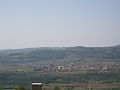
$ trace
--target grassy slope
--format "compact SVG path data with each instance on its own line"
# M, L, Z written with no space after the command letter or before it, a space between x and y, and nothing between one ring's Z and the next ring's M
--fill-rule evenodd
M62 61L75 60L87 60L87 58L91 59L95 58L93 59L102 60L107 59L109 62L109 60L113 60L120 61L120 48L119 46L115 46L113 47L79 47L63 48L56 49L52 48L45 48L41 49L39 48L31 49L27 49L17 50L13 52L4 52L4 51L0 53L0 63L5 64L12 64L16 63L14 64L21 63L28 63L32 62L32 63L40 61L42 62L43 60L43 62L47 61L45 62L57 61L64 60Z

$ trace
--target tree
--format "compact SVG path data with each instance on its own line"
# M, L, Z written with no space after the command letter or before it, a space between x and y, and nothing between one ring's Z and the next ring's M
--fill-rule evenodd
M55 90L60 90L60 87L56 86L52 89Z
M13 90L30 90L27 88L25 88L21 86L13 88Z

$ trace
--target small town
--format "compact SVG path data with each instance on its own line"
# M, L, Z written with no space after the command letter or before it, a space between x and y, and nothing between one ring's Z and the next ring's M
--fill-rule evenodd
M43 65L33 64L31 65L33 69L33 71L46 72L64 72L69 73L75 71L82 71L80 72L85 71L86 71L90 73L103 73L116 71L114 70L117 66L117 69L118 67L117 72L120 72L120 68L119 70L120 64L103 64L89 65L77 65L71 64L63 66L65 65L62 65L48 64Z

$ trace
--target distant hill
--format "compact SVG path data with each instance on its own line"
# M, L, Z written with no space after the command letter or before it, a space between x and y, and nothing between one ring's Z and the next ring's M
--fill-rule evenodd
M120 59L120 47L119 46L105 47L81 47L77 46L79 47L75 47L67 49L66 51L70 53L70 55L73 55L77 57L81 57L92 58L96 58L111 59Z
M120 59L120 45L116 45L118 46L106 47L85 47L81 46L73 47L57 47L49 48L51 47L38 48L34 48L22 49L6 50L1 50L0 53L0 63L10 63L23 62L21 61L28 62L43 61L48 60L46 61L57 60L55 61L63 60L74 59L79 58L77 59L86 58L93 58L110 59Z

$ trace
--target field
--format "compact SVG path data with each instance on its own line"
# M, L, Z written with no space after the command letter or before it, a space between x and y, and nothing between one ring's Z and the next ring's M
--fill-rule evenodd
M23 72L21 71L17 72L10 71L6 72L1 72L0 75L0 88L12 88L16 86L23 86L27 88L31 88L31 83L34 82L41 82L46 85L43 87L47 89L45 90L51 90L56 86L60 87L61 89L62 90L87 90L91 88L94 90L111 90L112 88L118 90L120 90L116 88L120 88L120 73L106 73L102 74L88 73L77 73L79 72L73 73L75 72L71 73L53 72L48 73L32 72Z

